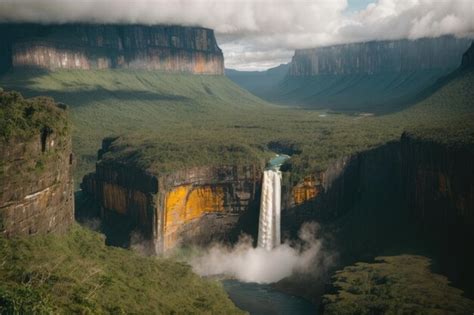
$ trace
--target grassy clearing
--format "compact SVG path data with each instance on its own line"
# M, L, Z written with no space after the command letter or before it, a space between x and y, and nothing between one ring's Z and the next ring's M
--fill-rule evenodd
M0 314L41 314L45 313L68 314L74 313L89 314L240 314L243 313L234 306L220 284L215 281L205 280L194 274L189 266L175 261L161 258L145 257L131 251L105 246L103 235L75 226L66 235L48 235L9 240L0 237L0 279Z

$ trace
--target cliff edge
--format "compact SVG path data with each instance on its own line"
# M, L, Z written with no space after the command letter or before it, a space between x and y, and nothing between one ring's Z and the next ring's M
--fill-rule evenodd
M73 161L71 139L65 106L56 104L49 98L24 99L21 95L15 92L0 92L0 153L2 157L0 167L0 233L7 237L58 232L67 230L74 220L74 205L72 171Z

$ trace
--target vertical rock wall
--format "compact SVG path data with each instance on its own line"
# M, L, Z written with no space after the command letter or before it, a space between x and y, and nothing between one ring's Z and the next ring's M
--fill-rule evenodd
M471 43L471 39L465 39L446 36L437 38L425 38L416 40L377 41L361 43L346 44L310 49L297 50L290 65L289 75L294 76L312 76L322 74L342 75L355 74L371 74L397 72L408 72L422 70L444 69L453 70L458 67L462 56Z
M6 141L0 140L0 232L7 237L43 234L53 232L61 232L67 230L74 220L74 203L72 170L73 166L73 160L70 134L62 135L54 130L46 132L39 132L30 138L13 138Z
M214 240L234 240L242 231L253 233L248 229L252 224L241 224L249 215L258 218L258 209L261 180L261 170L258 166L196 167L161 175L152 173L123 164L103 160L97 164L96 172L85 176L81 185L82 189L96 199L101 207L101 216L105 224L119 237L110 241L121 246L130 246L131 242L130 236L137 233L153 253L170 250L180 244L207 244ZM103 153L107 151L108 141L104 141L104 148L99 152Z
M59 25L9 24L2 24L0 28L0 34L3 42L0 46L0 70L10 67L32 67L51 70L58 69L80 69L84 70L97 69L120 68L155 70L169 72L223 75L223 54L218 46L212 30L198 27L163 26L71 24Z

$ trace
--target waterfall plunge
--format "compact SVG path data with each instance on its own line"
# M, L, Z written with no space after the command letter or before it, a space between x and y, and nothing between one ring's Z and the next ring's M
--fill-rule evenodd
M270 169L265 171L264 171L262 187L262 192L260 210L258 238L258 247L265 248L266 250L270 250L281 244L280 227L281 197L281 174L280 170Z

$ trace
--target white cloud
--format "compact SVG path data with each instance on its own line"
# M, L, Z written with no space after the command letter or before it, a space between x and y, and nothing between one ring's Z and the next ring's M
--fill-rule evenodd
M451 34L465 36L474 34L474 0L380 0L367 6L363 11L347 12L347 0L154 0L0 0L0 21L65 22L103 22L138 23L153 24L162 23L192 25L199 25L215 29L221 46L225 52L227 66L247 69L264 68L289 60L294 49L339 43L381 39L415 38Z

